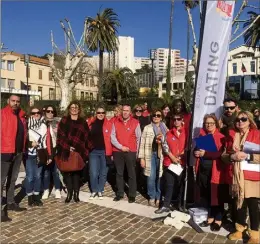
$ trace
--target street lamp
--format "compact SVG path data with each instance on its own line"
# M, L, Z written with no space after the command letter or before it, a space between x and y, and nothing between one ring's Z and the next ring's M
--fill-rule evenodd
M25 54L24 57L24 62L26 66L26 78L27 86L26 84L27 88L27 104L29 104L29 83L28 85L29 81L28 83L29 73L29 68L30 56L27 54Z
M156 49L150 49L149 52L149 56L152 63L152 86L151 86L153 89L154 85L154 61L156 58L157 53Z

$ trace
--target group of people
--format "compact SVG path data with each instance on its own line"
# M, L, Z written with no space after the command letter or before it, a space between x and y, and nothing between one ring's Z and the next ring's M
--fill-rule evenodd
M127 104L115 106L114 117L107 119L105 106L97 106L94 117L85 119L82 115L81 103L75 101L71 102L67 109L67 114L59 120L56 116L56 109L52 106L45 106L44 110L36 107L31 108L29 117L25 118L24 113L20 108L20 98L13 94L8 101L8 105L1 110L1 120L2 124L1 135L2 139L1 148L2 165L1 170L1 188L6 182L7 204L6 210L21 211L26 210L14 202L14 188L22 159L25 159L26 177L25 184L29 206L42 206L42 200L49 198L50 176L53 176L56 198L60 198L61 185L65 184L67 189L67 196L64 203L69 203L72 199L76 202L80 201L79 197L81 168L62 171L61 162L67 166L81 161L88 162L91 194L89 199L102 199L108 172L109 165L113 165L115 169L116 181L116 193L114 201L119 201L124 198L126 179L128 186L128 202L132 204L135 200L138 186L144 183L148 199L148 204L157 208L156 213L170 212L173 196L176 196L180 204L183 197L185 170L179 175L170 169L171 164L179 165L184 169L188 164L187 151L189 139L191 115L187 110L183 100L177 99L170 105L165 104L162 108L156 108L148 111L148 104L136 105L133 109ZM210 226L211 230L217 232L221 229L224 213L224 203L229 203L229 208L237 231L229 235L229 239L234 240L242 239L242 235L247 229L246 219L248 207L250 220L249 243L259 243L259 225L258 202L260 195L260 173L242 169L241 162L246 160L251 163L260 164L260 153L244 153L243 148L245 142L260 144L260 133L257 123L259 116L259 110L255 109L253 113L239 110L236 100L229 98L224 101L224 112L219 121L214 114L205 114L199 137L212 134L217 150L212 152L195 147L192 153L195 159L195 167L197 188L195 201L200 202L206 202L208 209L208 220L200 224L203 227ZM1 221L10 221L6 211L2 210ZM142 175L146 176L146 184L142 180Z

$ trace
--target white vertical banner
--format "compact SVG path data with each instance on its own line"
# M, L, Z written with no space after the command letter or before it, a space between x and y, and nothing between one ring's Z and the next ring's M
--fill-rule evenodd
M197 136L199 131L203 124L203 118L205 114L214 113L219 118L224 98L227 70L227 64L229 45L231 34L234 9L235 5L235 1L211 1L207 0L207 4L201 52L198 74L195 93L193 125L193 138Z

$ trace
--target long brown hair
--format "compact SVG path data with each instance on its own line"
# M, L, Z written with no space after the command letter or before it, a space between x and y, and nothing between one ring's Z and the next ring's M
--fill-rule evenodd
M66 110L66 112L65 116L70 116L70 112L69 110L72 105L77 105L79 109L78 119L79 118L83 118L84 116L82 109L82 107L79 101L75 100L73 101L71 101Z

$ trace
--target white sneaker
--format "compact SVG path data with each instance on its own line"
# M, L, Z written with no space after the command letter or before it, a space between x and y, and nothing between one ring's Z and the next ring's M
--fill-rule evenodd
M103 198L103 194L100 192L98 192L98 196L99 200L102 200Z
M44 200L49 198L49 190L44 190L44 192L42 196L43 201Z
M61 199L61 193L59 189L56 189L55 192L55 198L57 199Z
M94 200L95 196L96 198L97 193L93 192L94 193L91 193L89 200Z

